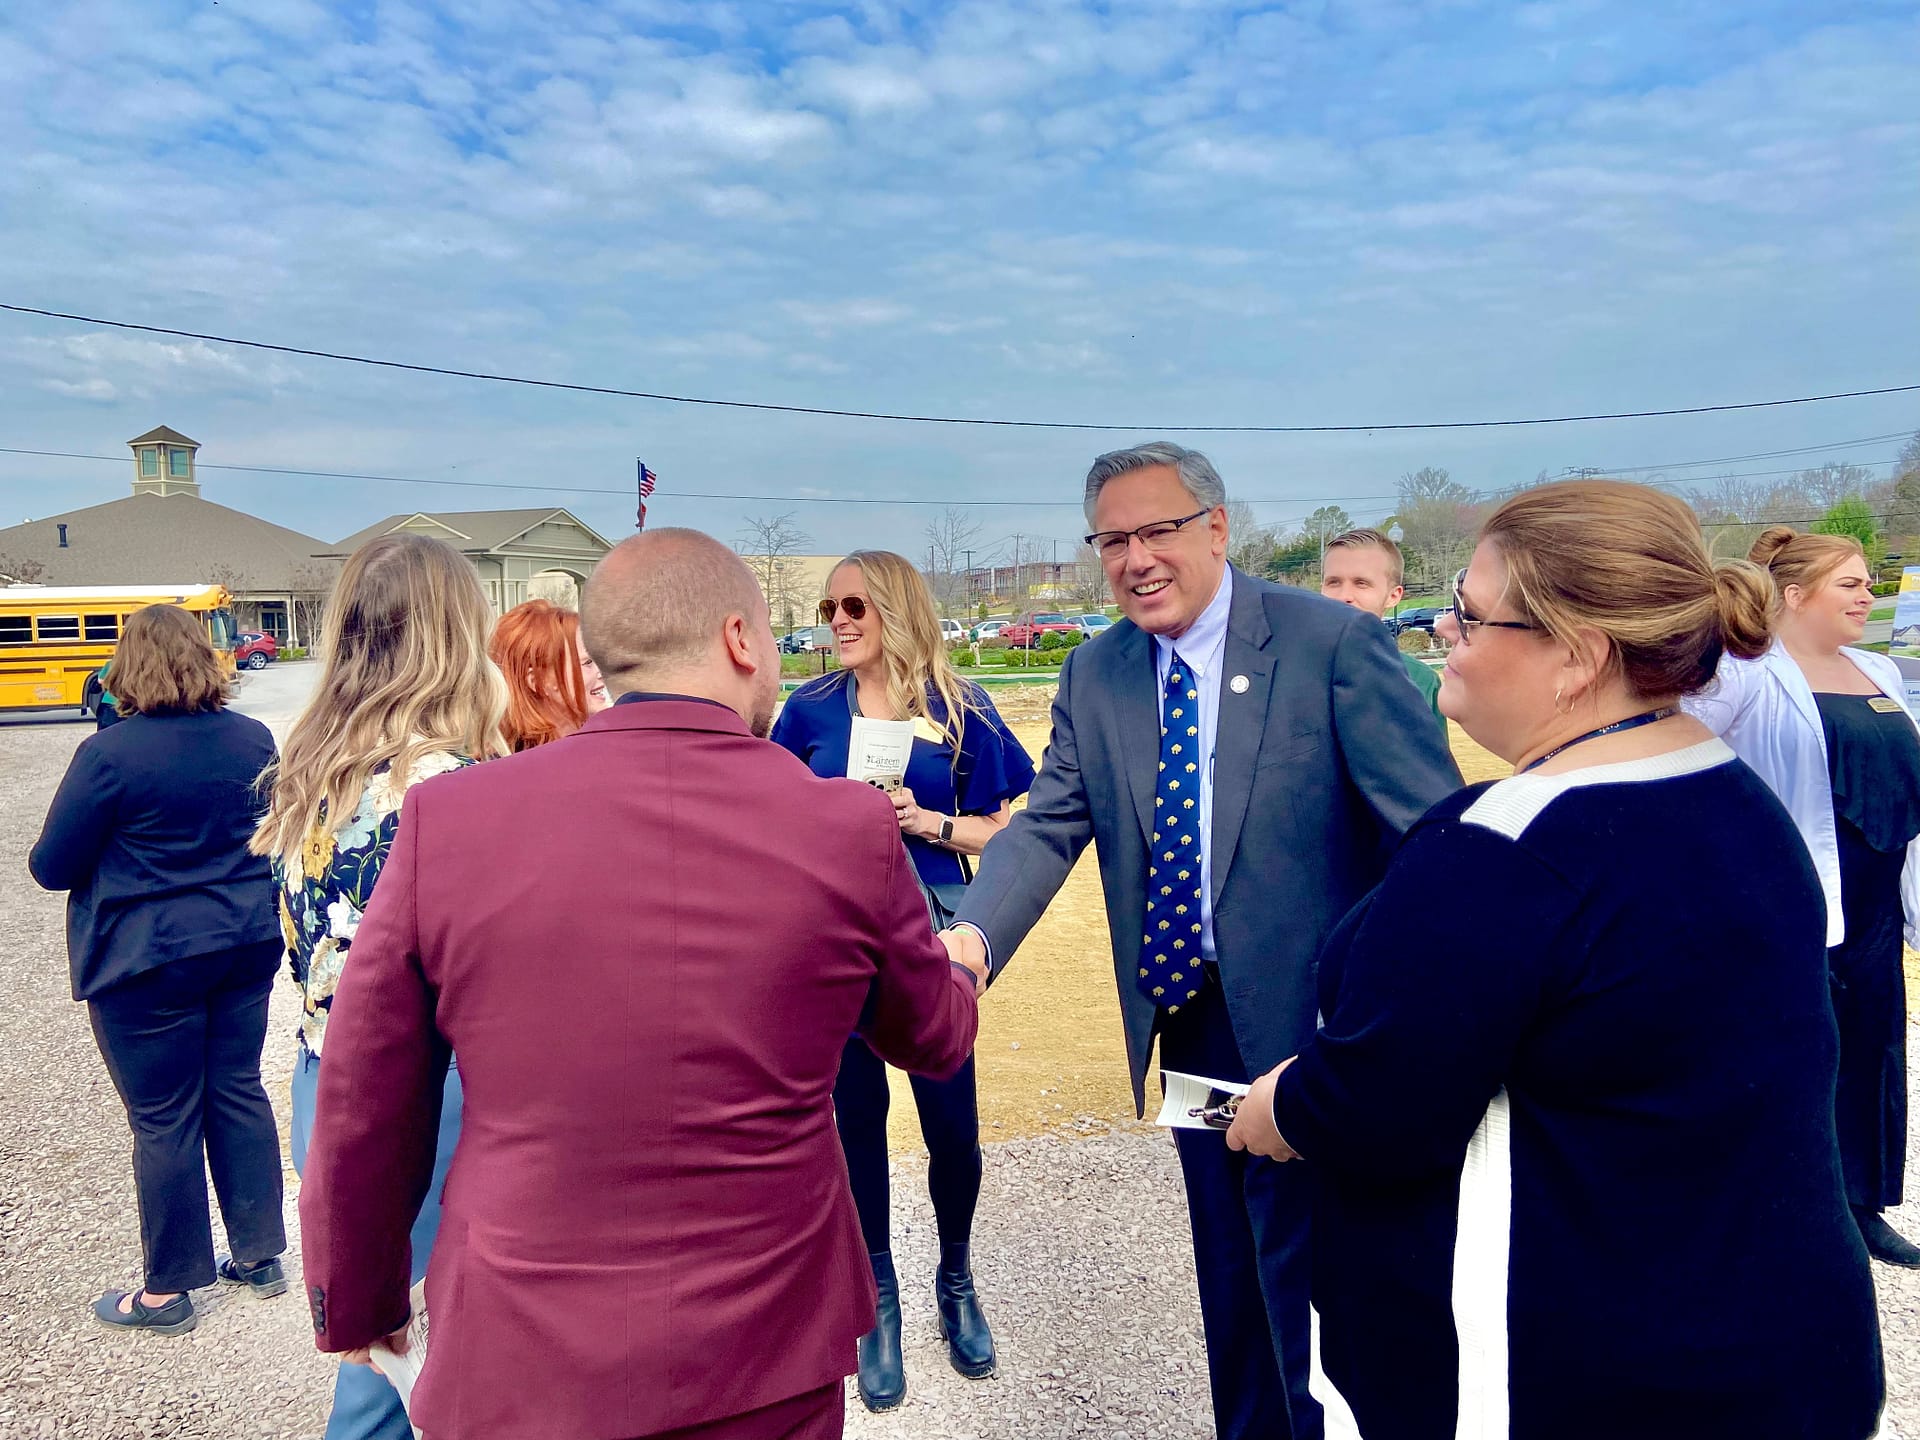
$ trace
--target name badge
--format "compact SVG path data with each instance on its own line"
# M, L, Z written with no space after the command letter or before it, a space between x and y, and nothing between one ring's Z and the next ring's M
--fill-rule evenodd
M1900 703L1888 697L1881 695L1869 697L1870 708L1877 713L1884 714L1899 714L1904 708Z

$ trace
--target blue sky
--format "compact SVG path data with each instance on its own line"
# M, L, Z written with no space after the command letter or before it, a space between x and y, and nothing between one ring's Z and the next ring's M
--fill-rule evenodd
M1920 382L1920 4L1344 0L1278 5L1134 0L864 4L491 0L444 4L82 2L5 8L0 38L0 300L315 347L593 384L836 407L1140 424L1361 423L1655 408ZM985 550L1005 535L1077 536L1079 480L1091 455L1139 436L909 426L700 409L401 375L0 314L0 446L120 454L128 437L165 422L203 442L202 460L534 486L629 487L637 454L663 476L651 518L736 537L743 517L792 511L821 553L877 544L924 553L927 515L898 499L1047 500L1057 507L978 511ZM1329 497L1366 519L1386 514L1396 475L1427 463L1488 489L1572 465L1626 466L1830 444L1806 460L1891 458L1899 443L1834 443L1920 427L1920 394L1747 414L1491 432L1194 438L1265 523L1295 519ZM206 495L333 540L394 511L564 503L616 539L632 527L626 498L207 473ZM0 455L0 519L7 523L126 494L126 467ZM690 500L695 490L857 498L854 506Z

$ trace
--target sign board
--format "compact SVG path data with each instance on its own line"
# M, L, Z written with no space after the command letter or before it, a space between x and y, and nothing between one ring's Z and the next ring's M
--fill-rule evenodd
M1904 696L1910 710L1920 717L1920 565L1903 568L1900 587L1896 601L1892 633L1888 653L1902 673Z

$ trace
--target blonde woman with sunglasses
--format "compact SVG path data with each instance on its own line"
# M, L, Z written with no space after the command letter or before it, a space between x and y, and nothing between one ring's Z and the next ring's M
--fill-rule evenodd
M913 721L917 732L903 785L893 794L899 825L937 930L948 923L970 873L962 860L979 854L1010 818L1010 801L1026 793L1034 777L1032 762L981 689L960 679L949 659L930 592L912 562L890 551L855 551L832 572L819 618L832 629L841 670L806 685L786 702L771 735L821 776L846 775L852 716ZM950 1081L913 1078L912 1087L929 1153L928 1183L941 1245L935 1288L941 1328L954 1370L972 1379L992 1375L997 1361L991 1333L977 1298L970 1265L971 1228L982 1176L974 1066L971 1057ZM846 1045L834 1097L838 1125L879 1294L875 1328L859 1342L859 1393L868 1410L892 1410L906 1395L897 1278L891 1253L886 1125L889 1095L884 1065L857 1034Z

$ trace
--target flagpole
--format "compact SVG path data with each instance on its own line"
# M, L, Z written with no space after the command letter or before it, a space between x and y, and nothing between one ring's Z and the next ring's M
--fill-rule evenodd
M646 520L646 489L645 485L646 469L644 462L636 458L637 513L636 532L644 532Z

